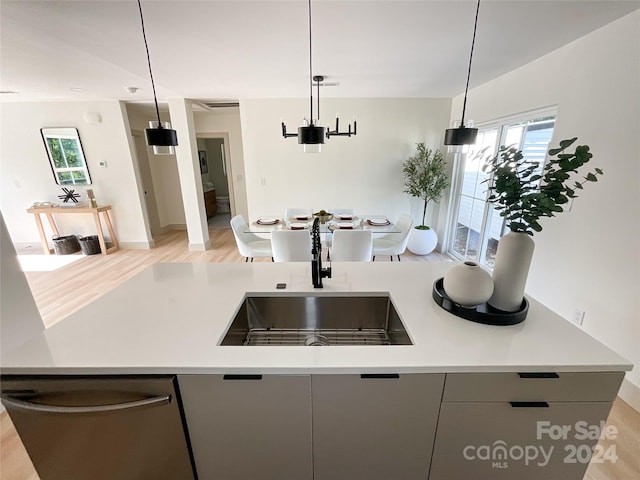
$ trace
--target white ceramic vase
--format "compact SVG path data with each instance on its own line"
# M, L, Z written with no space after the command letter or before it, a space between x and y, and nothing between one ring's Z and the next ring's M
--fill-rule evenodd
M491 306L506 312L514 312L519 310L523 300L526 283L535 245L532 236L522 232L510 232L499 240L493 271L494 291L488 302Z
M432 228L424 229L418 229L414 227L410 233L407 245L408 250L416 255L426 255L432 252L436 248L438 239L436 231Z
M476 263L467 260L466 262L459 264L448 270L444 276L443 283L444 290L451 300L465 307L474 307L486 302L492 295L494 288L494 283L490 274Z

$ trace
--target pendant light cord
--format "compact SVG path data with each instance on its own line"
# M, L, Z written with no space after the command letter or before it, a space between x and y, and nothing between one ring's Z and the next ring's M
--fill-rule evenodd
M152 71L148 46L146 36L143 16L141 4L141 0L138 0L138 5L140 14L142 29L143 36L148 64L149 71L151 80L155 106L158 122L158 127L156 128L162 129L162 122L161 122L154 81Z
M480 0L478 0L477 5L472 42L469 62L467 79L464 96L463 105L461 124L461 128L464 128L465 126L464 118L466 109L467 95L469 84L473 54L476 36L476 31L477 27L479 10L480 6Z
M308 8L309 30L309 58L310 90L310 112L311 116L310 121L310 126L314 126L313 115L313 88L312 65L312 32L311 9L311 0L308 0Z

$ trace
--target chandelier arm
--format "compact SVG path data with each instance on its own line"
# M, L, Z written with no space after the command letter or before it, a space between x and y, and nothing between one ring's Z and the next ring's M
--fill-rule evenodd
M282 128L282 133L284 138L296 137L299 135L296 133L287 133L286 126L284 122L281 122Z
M149 52L144 23L143 13L142 12L141 2L142 1L138 0L138 4L141 21L142 30L145 47L148 64L149 71L151 80L153 93L155 106L158 122L158 128L163 128L160 116L155 86L151 65Z
M471 70L472 61L475 42L478 19L480 4L480 0L478 0L475 18L473 35L468 68L468 72L463 102L463 106L461 122L461 127L465 127L464 117L465 117L467 98L467 94L469 85Z

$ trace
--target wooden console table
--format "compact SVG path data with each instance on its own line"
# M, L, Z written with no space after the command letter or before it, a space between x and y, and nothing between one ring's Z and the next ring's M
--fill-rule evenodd
M45 214L55 235L60 236L53 214L86 214L90 213L93 215L97 230L101 252L104 256L119 249L119 245L110 219L109 212L112 209L110 205L94 207L34 207L27 209L27 212L34 214L35 221L39 232L44 252L47 255L53 253L49 247L42 223L41 214ZM100 213L107 227L112 245L111 247L107 249L101 222L100 217Z

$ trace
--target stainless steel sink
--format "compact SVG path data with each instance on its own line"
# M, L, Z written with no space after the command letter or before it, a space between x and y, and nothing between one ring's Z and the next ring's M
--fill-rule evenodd
M399 316L388 295L361 296L337 296L309 295L307 296L247 296L220 343L224 346L307 345L413 345Z

